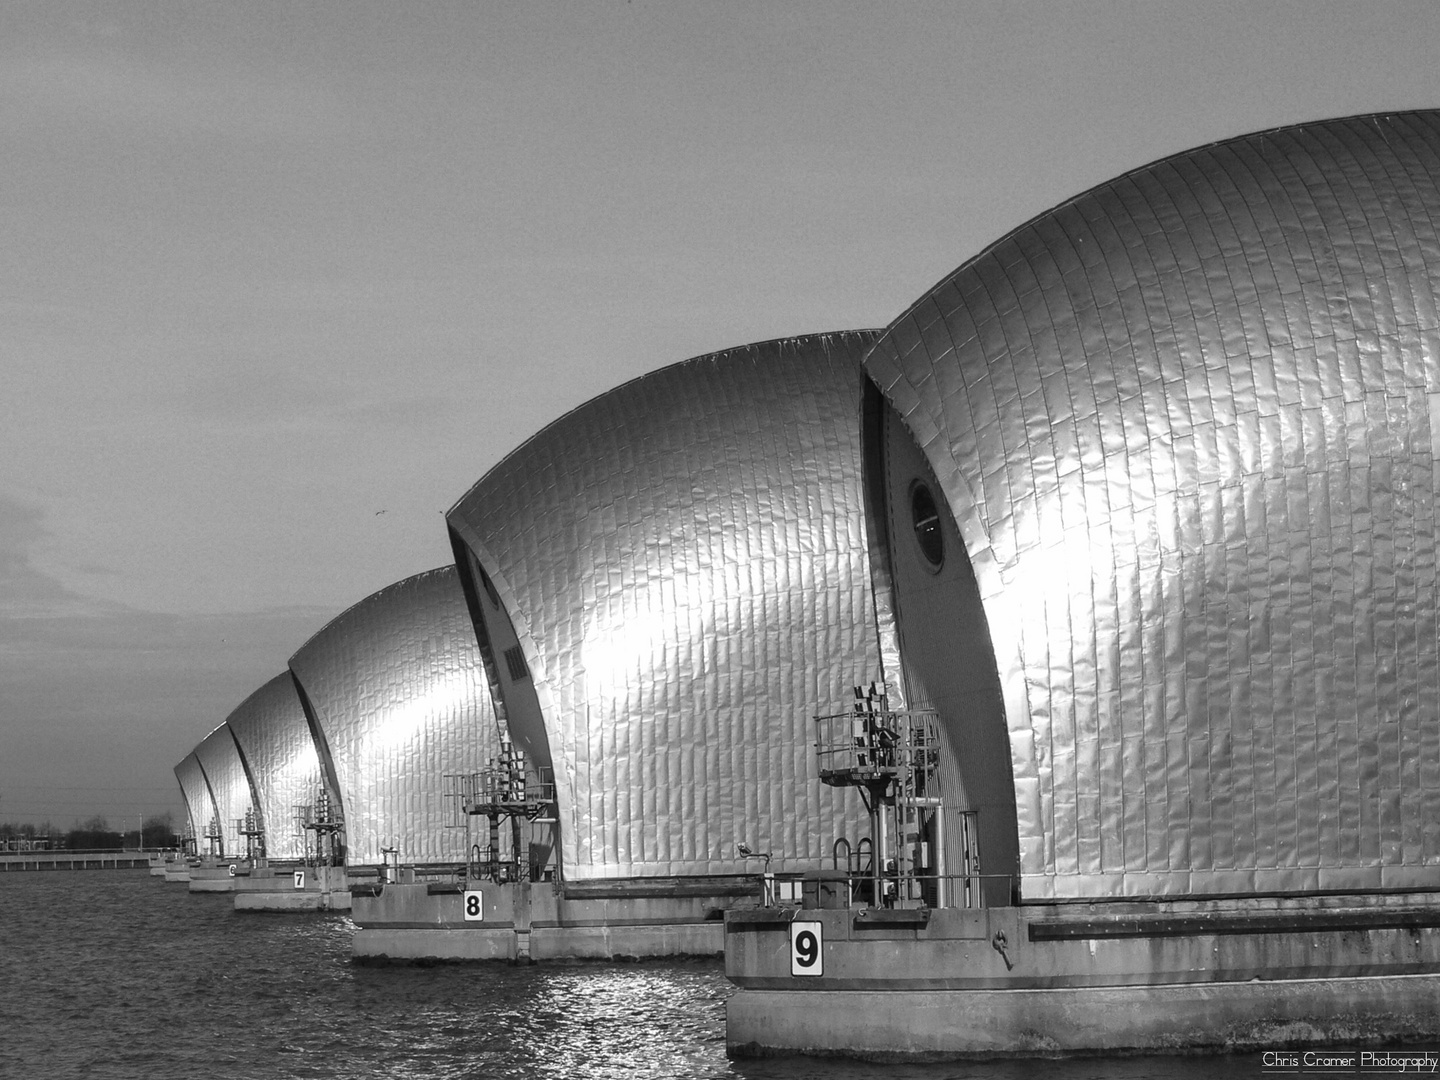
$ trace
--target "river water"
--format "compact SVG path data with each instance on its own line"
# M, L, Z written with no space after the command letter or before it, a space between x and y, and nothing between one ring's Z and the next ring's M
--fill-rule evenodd
M908 1066L796 1058L731 1063L724 1053L724 1005L732 990L718 961L553 965L362 966L350 962L351 921L331 914L235 914L228 894L197 894L137 871L0 873L0 1076L130 1078L466 1078L661 1078L961 1080L1201 1077L1268 1075L1259 1057L1067 1059Z

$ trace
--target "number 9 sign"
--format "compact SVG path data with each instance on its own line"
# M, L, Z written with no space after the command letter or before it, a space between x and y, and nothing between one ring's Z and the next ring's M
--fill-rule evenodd
M823 935L822 924L817 921L795 921L790 923L790 951L792 976L823 976Z

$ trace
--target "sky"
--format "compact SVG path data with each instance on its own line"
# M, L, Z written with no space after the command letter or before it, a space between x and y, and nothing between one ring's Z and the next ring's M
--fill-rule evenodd
M335 614L396 580L451 562L443 515L493 464L552 419L626 379L691 356L777 336L886 325L941 278L1014 227L1082 190L1172 152L1283 123L1440 104L1440 5L1428 2L824 2L266 3L0 2L0 215L0 821L71 824L100 813L118 828L166 811L183 820L173 766Z

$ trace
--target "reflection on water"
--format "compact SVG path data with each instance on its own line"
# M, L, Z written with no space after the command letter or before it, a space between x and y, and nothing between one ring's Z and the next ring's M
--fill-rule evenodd
M556 965L515 968L499 964L398 967L356 966L349 959L351 922L337 914L236 915L229 895L197 894L139 873L92 871L0 874L0 1074L20 1077L193 1078L558 1078L744 1078L748 1080L1006 1078L1123 1078L1261 1076L1259 1058L1142 1058L993 1062L905 1066L794 1058L731 1063L724 1055L724 1009L731 990L718 961Z

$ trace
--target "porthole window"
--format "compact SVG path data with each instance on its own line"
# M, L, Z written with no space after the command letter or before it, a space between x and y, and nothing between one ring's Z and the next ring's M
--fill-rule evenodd
M912 485L911 502L913 525L920 551L931 568L938 571L944 564L944 543L939 513L933 494L925 483L918 481Z

